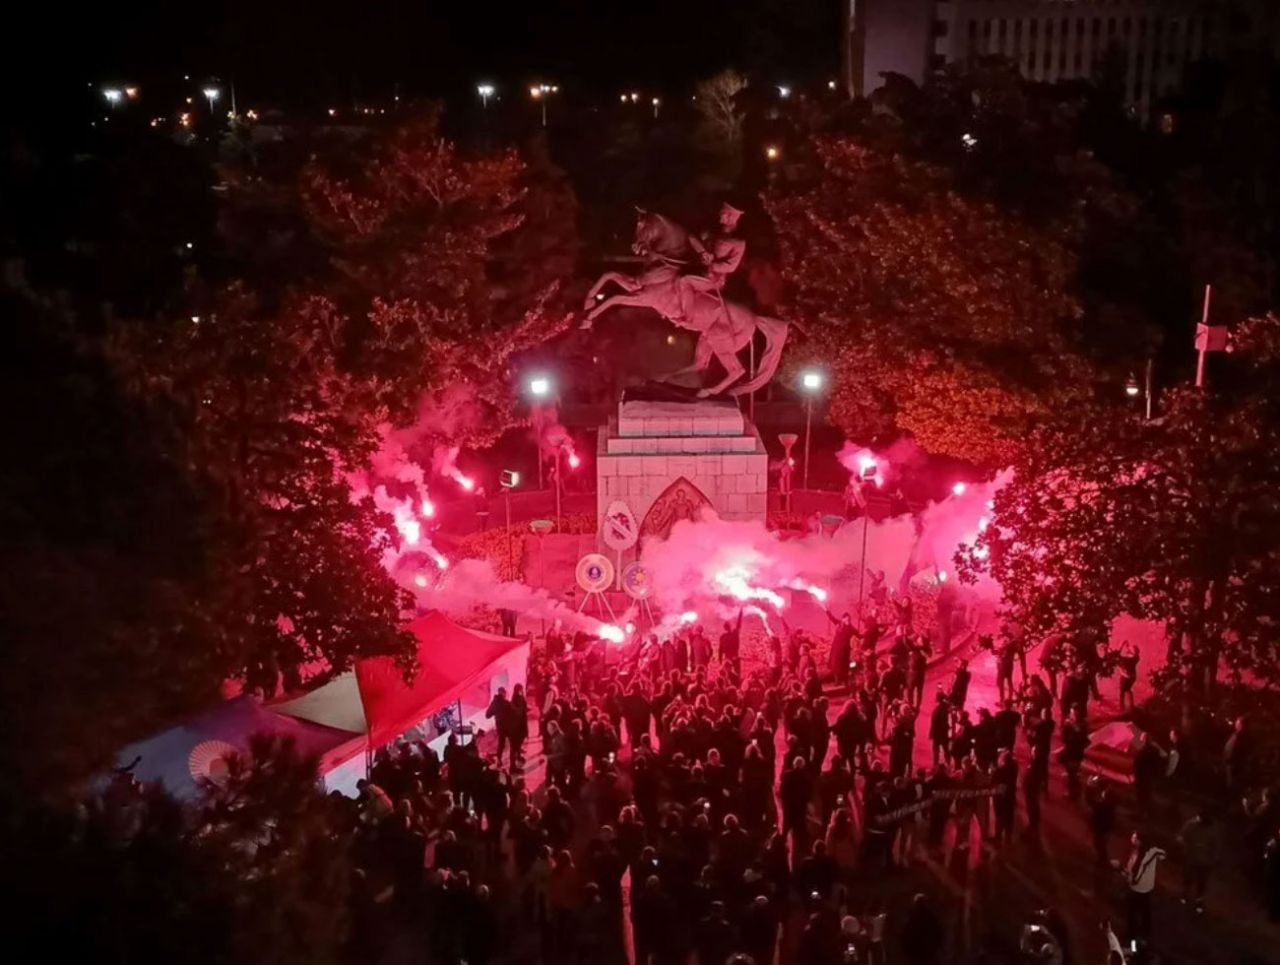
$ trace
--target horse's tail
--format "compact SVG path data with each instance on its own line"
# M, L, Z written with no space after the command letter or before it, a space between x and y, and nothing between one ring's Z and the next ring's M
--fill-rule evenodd
M758 321L758 327L765 337L765 348L760 360L760 365L754 377L749 381L731 388L730 395L738 396L752 392L762 387L770 381L778 369L788 333L788 323L777 318L761 317Z

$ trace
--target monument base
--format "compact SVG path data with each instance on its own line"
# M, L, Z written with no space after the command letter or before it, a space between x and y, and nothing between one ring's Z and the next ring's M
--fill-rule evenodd
M602 520L608 507L617 500L626 503L640 524L640 538L665 538L676 521L695 518L708 506L725 520L765 520L767 492L767 453L757 430L743 415L734 402L721 400L681 401L649 401L623 397L617 412L599 434L597 457L598 515Z

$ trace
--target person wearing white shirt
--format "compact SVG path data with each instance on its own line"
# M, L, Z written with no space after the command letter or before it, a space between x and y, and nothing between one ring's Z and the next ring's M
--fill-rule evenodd
M1158 865L1168 856L1164 850L1149 843L1141 832L1135 832L1131 838L1132 850L1123 870L1128 886L1128 924L1131 939L1149 939L1152 919L1152 894L1155 888Z

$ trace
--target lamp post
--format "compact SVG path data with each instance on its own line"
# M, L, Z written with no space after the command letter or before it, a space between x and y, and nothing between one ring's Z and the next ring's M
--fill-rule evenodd
M512 490L519 484L520 476L519 471L505 470L500 474L500 484L504 492L505 514L505 521L507 536L508 559L512 560L513 556L510 496Z
M793 433L782 433L777 437L784 447L784 453L779 475L779 493L783 510L789 513L791 509L792 477L794 466L794 460L791 453L798 436Z
M865 455L860 458L858 484L855 490L863 517L863 523L861 541L861 555L859 573L858 610L860 624L863 617L863 609L866 553L869 521L868 503L865 488L868 482L879 486L878 464L873 456Z
M214 105L220 96L220 91L217 87L211 86L203 88L202 92L208 101L211 114L214 108Z
M489 83L481 83L476 86L477 93L481 99L483 107L487 108L489 100L495 93L495 86Z
M809 490L809 473L811 442L812 403L815 395L822 389L824 381L823 374L815 370L806 370L801 374L800 385L806 396L806 414L805 447L802 480L802 489Z
M547 125L547 101L550 95L558 93L558 85L539 84L530 86L530 97L539 103L541 110L541 126L545 128Z
M1153 360L1149 357L1145 363L1143 383L1140 385L1135 375L1131 373L1125 385L1125 394L1132 399L1143 397L1144 403L1144 415L1145 421L1150 421L1152 417L1153 405L1152 391L1153 373Z
M543 374L535 374L529 378L527 389L528 393L535 401L535 407L540 405L552 395L554 386L550 376ZM534 423L536 438L536 457L538 477L538 490L543 489L542 431L539 419L535 418Z

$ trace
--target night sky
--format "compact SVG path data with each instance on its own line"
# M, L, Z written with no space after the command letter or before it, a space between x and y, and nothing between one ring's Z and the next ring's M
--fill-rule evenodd
M675 88L731 65L797 81L832 72L838 59L839 0L542 0L516 3L509 0L369 0L213 0L191 3L134 0L71 10L56 4L33 14L45 22L23 33L38 42L41 100L107 80L160 86L184 75L234 80L243 97L258 103L310 105L334 98L381 98L398 82L403 93L440 95L471 88L480 77L523 83L535 74L581 88L644 85L654 88Z

